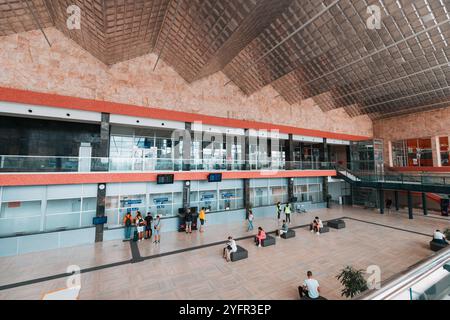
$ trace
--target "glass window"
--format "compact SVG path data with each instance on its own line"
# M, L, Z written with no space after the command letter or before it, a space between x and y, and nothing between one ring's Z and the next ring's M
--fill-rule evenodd
M440 148L441 162L441 166L450 166L449 159L450 150L449 145L449 137L440 137L439 140Z
M149 209L152 214L156 214L164 217L165 216L171 216L174 214L173 207L173 202L172 193L163 193L161 194L150 194L150 198ZM176 214L178 209L177 207L176 212Z
M252 187L254 188L250 188L250 197L252 204L253 207L256 207L269 205L268 188L266 187Z
M46 214L48 215L50 214L67 213L76 212L80 212L81 208L81 198L75 198L74 199L70 199L48 200L47 203L47 210Z
M200 191L199 194L199 207L204 207L209 211L217 211L217 194L216 190L210 190L208 191Z
M40 231L41 215L41 201L20 201L16 202L5 202L1 204L0 219L0 235L4 236L7 235L12 235L18 233L27 233L38 232Z

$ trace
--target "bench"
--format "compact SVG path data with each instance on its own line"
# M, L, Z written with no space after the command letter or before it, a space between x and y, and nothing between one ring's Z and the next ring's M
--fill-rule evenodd
M289 228L287 232L282 234L281 237L282 238L286 239L295 237L296 235L295 231L291 229L290 230Z
M434 241L433 239L431 242L430 240L430 249L435 252L440 250L448 246L448 244L443 243Z
M266 234L266 239L264 239L261 241L261 245L262 247L266 247L271 245L275 245L276 242L275 237L269 236L271 235ZM257 240L255 237L255 241Z
M319 230L321 234L324 233L325 233L329 232L329 228L328 226L324 224L323 228L319 228L321 229Z
M337 229L341 229L346 227L345 222L343 220L339 219L335 220L328 221L327 226L331 228Z
M242 247L238 245L237 246L237 251L235 252L231 252L230 257L231 261L233 262L244 259L248 258L248 251Z

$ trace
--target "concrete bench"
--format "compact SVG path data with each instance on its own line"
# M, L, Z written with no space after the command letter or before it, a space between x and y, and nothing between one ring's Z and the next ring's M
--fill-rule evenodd
M430 249L435 252L440 250L448 246L448 244L443 243L434 241L433 239L431 242L430 240Z
M321 229L319 230L321 234L324 233L325 233L329 232L329 228L328 226L324 224L323 228L319 228Z
M242 247L238 245L237 246L237 251L235 252L231 252L230 257L232 262L248 258L248 251Z
M331 228L337 229L341 229L346 227L345 222L342 220L338 219L336 220L332 220L327 222L327 226Z
M295 237L296 235L295 231L291 229L290 230L289 228L287 232L282 234L281 237L282 238L286 239Z
M275 237L273 237L269 235L266 234L266 239L262 240L261 243L262 247L266 247L271 245L275 245L276 241Z

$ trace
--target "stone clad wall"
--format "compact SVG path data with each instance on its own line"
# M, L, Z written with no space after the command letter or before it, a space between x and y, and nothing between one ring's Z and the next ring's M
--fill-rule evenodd
M153 67L157 57L151 54L117 64L110 67L102 63L54 28L49 28L45 30L52 44L52 49L47 44L39 30L0 37L0 64L3 70L0 74L0 86L93 99L190 112L225 117L266 122L334 132L366 136L372 136L372 122L367 116L351 118L341 109L324 113L310 98L300 104L290 105L281 98L274 98L278 94L270 85L247 98L234 84L224 85L228 80L221 71L191 84L186 83L171 67L165 64L162 57L154 73Z
M389 142L414 138L430 138L442 136L450 136L450 108L446 108L417 113L413 113L408 115L391 118L376 120L373 124L374 138L384 139L384 154L387 155L389 151ZM436 146L433 143L433 153L435 159L435 150ZM385 163L389 164L387 157L385 155Z

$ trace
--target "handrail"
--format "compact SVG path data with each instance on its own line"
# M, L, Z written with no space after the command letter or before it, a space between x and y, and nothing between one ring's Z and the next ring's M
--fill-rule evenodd
M418 262L402 272L401 272L382 282L380 289L373 289L365 292L353 299L358 300L388 300L407 290L431 273L444 266L450 259L450 245L446 248L441 250L432 256Z

